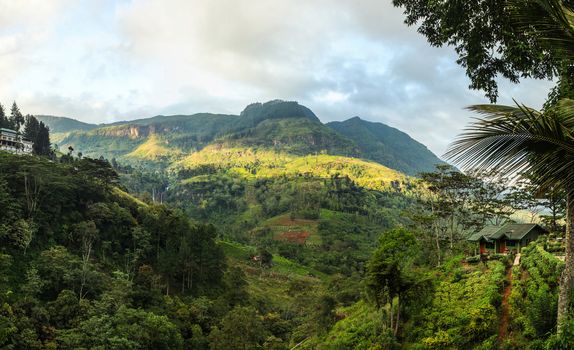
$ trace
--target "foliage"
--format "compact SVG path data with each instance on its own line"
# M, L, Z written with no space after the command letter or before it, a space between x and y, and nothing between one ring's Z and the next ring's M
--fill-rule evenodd
M467 271L462 271L462 274L453 279L455 271L446 271L437 283L432 302L428 309L420 313L425 317L418 328L415 324L412 333L412 338L421 342L428 348L434 349L457 348L469 348L478 346L483 342L488 342L490 337L496 334L497 316L497 308L500 304L501 299L500 292L504 278L504 265L499 262L489 262L488 270L483 272L478 268Z
M530 29L523 30L514 19L511 6L507 6L506 1L496 1L476 0L460 2L431 2L419 0L394 0L392 4L403 8L406 16L405 22L409 25L418 25L418 31L425 36L432 46L452 45L459 57L456 62L466 69L466 73L471 81L470 88L485 91L488 98L495 102L498 95L497 77L501 76L515 83L521 78L553 78L560 67L560 59L554 55L547 55L546 46L539 42L540 31ZM531 26L535 20L527 23ZM536 18L540 18L538 10Z
M411 220L411 227L418 232L422 247L426 251L425 262L439 266L445 260L461 251L465 251L468 255L470 250L466 242L466 238L488 225L501 225L511 220L511 216L521 207L526 199L533 200L533 193L525 193L519 198L516 194L519 190L514 186L508 186L509 179L497 175L491 172L474 172L465 174L447 165L439 165L434 172L421 173L420 186L427 190L415 196L417 201L407 209L406 213Z
M224 286L222 277L226 267L223 252L215 242L214 226L192 224L181 212L159 205L148 205L134 199L114 186L117 175L107 162L86 158L69 163L60 163L33 156L20 156L0 152L0 177L2 213L0 260L0 306L0 322L3 330L0 334L0 344L9 348L74 348L83 347L129 349L182 348L184 342L179 319L165 311L166 305L160 296L177 293L183 297L205 295L216 297L224 291L235 286Z
M522 249L521 268L514 269L513 291L510 297L511 314L513 319L512 328L519 332L524 341L547 338L556 326L556 314L558 298L558 281L563 268L563 263L551 254L545 251L540 244L532 244Z
M429 281L424 275L412 268L413 262L419 252L415 236L411 233L404 229L395 229L386 232L381 236L379 246L374 252L367 267L366 280L366 285L368 293L379 309L388 306L387 312L389 320L385 324L385 329L395 337L397 337L401 320L401 308L403 312L403 318L405 318L404 311L409 310L405 307L415 302L428 287Z
M379 344L385 348L399 347L396 341L390 332L386 333L383 319L384 312L373 307L363 301L361 301L353 305L345 308L338 309L338 313L345 316L342 320L337 323L326 337L323 343L317 347L320 349L353 349L362 350L372 349L374 344Z

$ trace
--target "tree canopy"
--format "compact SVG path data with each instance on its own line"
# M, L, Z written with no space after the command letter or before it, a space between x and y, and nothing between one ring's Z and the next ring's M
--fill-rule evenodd
M418 32L425 36L431 45L439 47L444 45L453 46L458 56L457 63L465 68L467 76L471 79L470 88L484 91L489 99L493 102L499 97L497 77L503 77L517 84L521 78L551 79L557 77L561 78L565 71L562 56L544 42L544 26L549 22L531 22L526 24L517 20L516 8L513 4L520 2L520 8L529 7L528 11L538 11L539 16L549 10L536 1L478 0L437 1L415 0L393 0L393 5L403 8L406 16L405 24L418 26Z

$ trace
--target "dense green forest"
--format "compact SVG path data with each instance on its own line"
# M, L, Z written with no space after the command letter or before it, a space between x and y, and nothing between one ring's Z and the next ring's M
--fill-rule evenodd
M381 217L364 211L365 200L393 203L387 207L404 208L406 202L396 193L368 194L346 177L329 179L309 178L294 179L282 178L234 186L222 180L221 188L202 199L216 202L219 207L208 207L197 213L192 212L193 202L185 207L194 222L181 210L171 209L148 198L143 201L127 193L112 165L105 160L62 155L58 162L38 156L20 156L2 153L0 157L2 224L2 312L0 345L6 348L191 348L231 349L248 347L287 348L294 343L323 334L334 322L334 310L338 303L350 305L360 297L359 283L380 228L392 226ZM231 191L239 202L241 186L253 186L253 193L246 195L259 203L267 202L269 191L284 193L286 204L265 203L262 214L243 230L226 231L226 225L217 220L228 215L241 219L245 215L236 205L222 204L218 191ZM222 231L200 222L214 221ZM332 197L329 202L320 198L325 193ZM237 324L243 324L246 329L237 329Z
M371 188L358 185L349 175L324 176L321 166L306 174L253 177L233 176L234 172L221 171L195 175L204 180L174 182L173 173L145 172L107 160L64 155L56 162L38 156L19 156L3 153L0 158L2 221L2 303L0 344L6 348L157 348L234 349L253 348L288 349L294 346L305 349L425 347L430 348L464 348L496 345L506 260L477 263L469 258L474 250L464 242L464 234L491 221L510 220L514 212L525 207L526 187L514 190L522 195L500 197L502 184L464 175L444 165L416 180L402 177L386 187ZM512 319L522 325L513 334L519 342L532 337L538 314L519 306L515 309L526 314ZM502 202L483 212L473 211L496 198ZM553 318L548 316L545 328L553 328ZM456 229L449 232L451 219L458 223ZM429 230L429 221L441 236ZM532 270L525 257L524 268ZM128 187L138 198L128 194Z
M162 134L150 133L143 144L134 141L130 157L141 157L137 163L122 156L107 158L109 151L90 159L81 148L70 147L29 156L0 153L0 177L2 217L0 344L1 348L188 349L433 349L558 348L570 343L568 336L555 337L556 314L542 311L557 304L557 278L563 265L558 257L564 251L564 193L556 189L542 192L527 179L509 186L509 179L490 172L462 172L443 163L413 177L374 162L347 155L302 151L308 135L323 128L312 112L297 104L299 119L280 102L269 105L252 104L242 116L251 124L240 132L216 136L217 131L204 124L205 138L191 139L197 150L170 158L155 157L165 151L173 155L173 148L162 143ZM523 250L522 265L512 266L514 254L479 257L476 246L465 239L485 226L534 219L553 233ZM327 135L329 147L347 146L365 150L372 146ZM107 129L56 118L60 128L77 128L90 133ZM384 126L364 129L359 125L344 131L367 141L366 133L388 132ZM156 117L141 123L145 125L197 120L185 117ZM102 138L99 144L109 150L125 147ZM384 146L369 148L385 156Z

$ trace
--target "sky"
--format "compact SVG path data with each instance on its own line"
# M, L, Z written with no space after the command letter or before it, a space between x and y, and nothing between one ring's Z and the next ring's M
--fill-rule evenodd
M238 114L250 103L279 99L297 101L313 110L323 122L342 120L357 116L366 120L382 122L406 132L440 156L473 116L463 108L472 104L489 103L482 92L469 90L464 70L455 63L456 57L452 48L433 48L412 28L404 24L402 11L392 6L389 0L130 0L0 0L0 102L6 106L16 101L24 113L65 116L92 123L100 123L162 115L208 112ZM511 104L513 99L535 108L540 108L553 82L528 80L516 85L500 80L499 103Z

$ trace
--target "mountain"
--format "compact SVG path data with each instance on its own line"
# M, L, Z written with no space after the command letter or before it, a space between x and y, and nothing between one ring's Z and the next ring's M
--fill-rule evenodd
M235 126L231 133L216 142L228 145L248 147L266 148L298 155L322 153L358 156L358 149L353 142L326 127L311 110L294 102L275 100L263 104L259 103L251 104L244 109L236 120Z
M431 171L440 160L424 146L400 131L380 123L372 123L356 118L343 122L323 124L310 109L292 101L273 100L265 103L256 103L249 105L238 115L231 115L202 113L190 115L157 116L150 118L99 125L86 124L68 118L46 117L42 118L56 133L52 139L61 147L66 148L70 145L87 156L96 157L116 158L125 163L158 162L170 164L186 159L193 159L192 155L210 146L209 150L226 148L260 152L264 150L299 156L318 154L326 154L371 160L413 176L421 171ZM249 152L238 152L243 155Z
M386 166L400 171L410 175L415 175L421 172L433 170L435 165L444 163L424 145L418 142L405 133L399 130L377 122L371 122L363 120L358 117L355 117L342 122L332 122L325 124L330 128L352 140L356 143L363 158L375 161Z
M45 115L36 115L35 117L40 121L49 126L52 133L63 133L73 131L88 131L94 129L99 125L86 123L70 118Z

